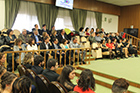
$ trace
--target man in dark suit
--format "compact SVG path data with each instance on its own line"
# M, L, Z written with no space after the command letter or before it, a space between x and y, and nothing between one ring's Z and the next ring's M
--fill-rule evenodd
M55 72L57 70L58 66L58 61L54 59L49 59L47 63L47 68L44 70L42 74L51 82L53 81L57 81L57 79L59 76L60 75Z
M38 35L38 31L35 29L33 29L33 35L32 33L31 38L33 38L34 39L36 44L39 45L41 42L42 44L42 39L40 35Z
M43 72L43 68L42 68L44 64L44 58L42 56L38 55L34 58L34 67L33 65L31 69L37 74L41 74Z
M38 36L41 31L42 30L38 28L38 24L35 24L33 30L32 28L32 33L35 28L38 32Z
M42 26L42 30L38 33L41 35L44 33L42 32L47 32L48 35L49 33L48 29L46 29L46 24L43 24Z
M100 32L98 33L102 34L100 33L104 34L105 37L106 35L106 33L103 28L102 28Z
M54 37L52 45L52 49L62 49L58 44L58 40L59 39L55 38ZM65 63L64 62L64 53L63 50L61 54L60 51L57 51L56 53L58 60L59 63L60 61L60 55L62 55L63 56L62 59L61 64ZM52 55L55 59L55 52L52 52Z
M70 41L65 33L64 29L62 29L60 34L58 34L57 38L60 44L61 42L62 44L62 39L64 39L68 40L69 43Z
M121 38L121 37L118 32L117 34L116 32L115 37L116 38L118 43L119 43L119 42Z
M44 39L44 43L43 41L40 45L40 50L43 50L52 49L52 45L49 40L49 37L46 36ZM47 61L49 56L51 56L50 52L48 50L46 53L46 68L47 66ZM41 52L41 55L44 56L44 52Z

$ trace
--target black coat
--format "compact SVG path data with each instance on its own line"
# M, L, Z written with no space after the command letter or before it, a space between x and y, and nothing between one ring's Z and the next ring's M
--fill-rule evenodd
M62 40L63 38L61 34L60 33L57 37L57 38L60 44L61 42L62 44ZM66 34L64 34L65 39L68 40L69 40Z
M54 71L47 69L45 69L42 73L50 82L55 81L57 81L57 79L59 76L59 74L58 74Z
M45 30L43 29L39 31L39 34L42 35L44 33L42 32L47 32L49 34L48 32L50 31L47 29Z
M43 72L43 68L39 66L32 66L31 70L32 69L36 74L41 74Z
M34 33L33 35L32 33L31 38L32 38L36 41L34 42L37 43L36 40ZM42 42L42 39L40 35L37 35L40 42L41 40Z
M44 42L43 41L40 45L40 49L43 50L44 49L45 51L46 47L46 46ZM52 49L52 47L49 43L48 45L48 49Z

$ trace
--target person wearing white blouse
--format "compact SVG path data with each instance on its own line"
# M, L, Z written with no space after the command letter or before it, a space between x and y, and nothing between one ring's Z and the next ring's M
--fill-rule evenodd
M38 50L36 43L35 45L35 40L32 38L30 38L29 41L29 45L27 46L27 50ZM34 52L38 55L40 54L38 52Z

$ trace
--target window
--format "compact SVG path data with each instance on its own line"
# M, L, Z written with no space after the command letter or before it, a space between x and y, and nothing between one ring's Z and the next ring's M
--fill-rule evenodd
M95 13L90 11L88 11L87 13L86 24L85 22L85 27L94 28L94 30L95 32L97 27L96 22Z
M56 20L55 25L56 30L65 29L63 28L68 28L72 31L74 31L74 30L71 19L69 13L70 10L59 8L58 15Z
M38 18L37 20L37 15L35 7L35 4L31 2L29 2L21 1L19 10L14 24L12 28L13 29L19 29L17 30L22 31L22 29L26 29L30 31L31 31L32 28L34 28L34 24L38 24L39 26Z

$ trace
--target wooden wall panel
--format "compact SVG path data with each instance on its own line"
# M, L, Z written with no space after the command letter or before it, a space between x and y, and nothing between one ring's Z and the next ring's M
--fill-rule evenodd
M105 3L94 0L74 0L74 8L82 9L87 10L100 12L110 14L116 15L120 15L120 7L118 6ZM37 2L51 4L55 5L55 1L57 0L25 0L23 1L28 1Z
M132 5L134 6L129 6L121 7L121 14L119 18L119 32L123 32L124 28L130 28L131 25L134 25L134 28L139 28L139 33L138 37L140 38L140 5Z

